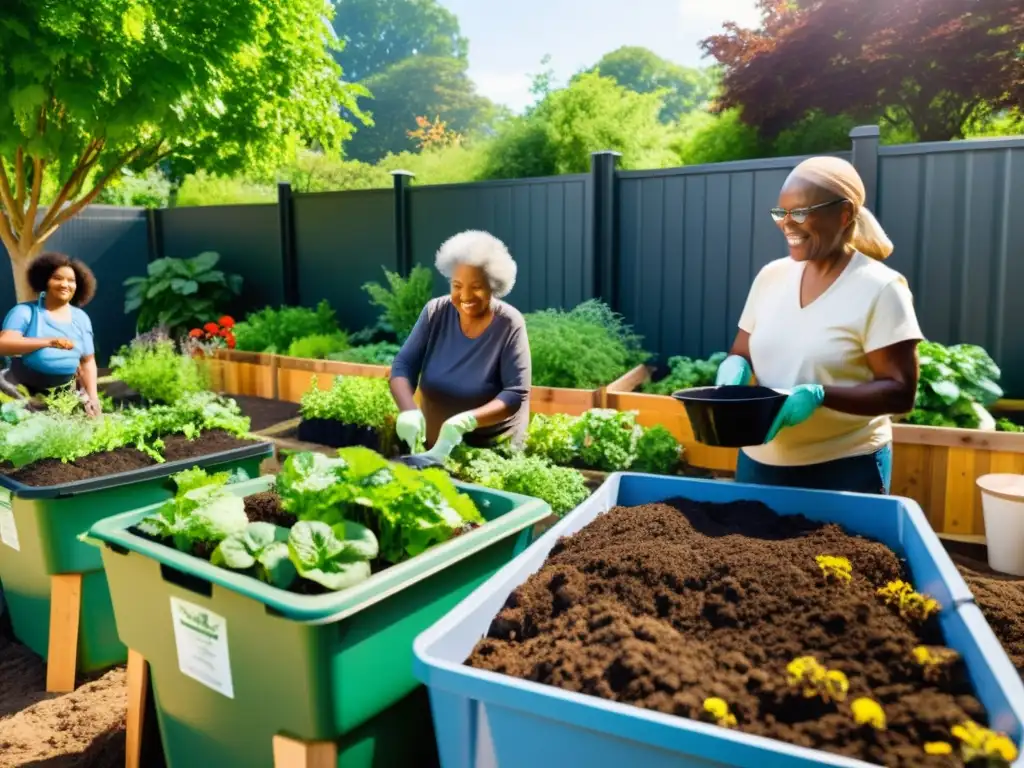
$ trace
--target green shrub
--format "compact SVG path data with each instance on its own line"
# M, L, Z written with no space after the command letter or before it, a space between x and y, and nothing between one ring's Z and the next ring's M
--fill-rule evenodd
M378 342L380 343L368 344L354 347L329 355L328 359L338 361L371 365L390 365L400 350L399 345L388 342Z
M122 283L127 290L124 310L127 315L138 310L137 328L147 330L158 327L165 329L173 335L188 330L224 313L227 306L241 291L242 279L239 275L229 274L215 268L221 258L216 252L205 252L188 259L166 257L149 263L146 277L130 277Z
M526 320L532 359L532 384L542 386L591 389L607 385L634 367L649 359L649 355L642 349L641 340L624 321L622 317L598 300L590 300L567 312L555 309L543 310L528 314Z
M387 287L377 283L367 283L363 288L369 295L372 304L381 308L380 324L395 334L402 343L410 334L424 307L433 296L433 272L423 265L416 265L407 279L384 268Z
M336 376L330 390L320 390L316 377L312 379L310 390L303 395L300 407L302 417L306 419L329 419L349 424L370 427L386 434L393 428L398 411L390 391L388 379L353 376Z
M676 356L669 358L668 362L670 370L667 376L657 381L646 382L640 390L647 394L670 395L680 390L689 388L714 385L718 368L727 355L724 351L711 355L707 360L693 359L682 356Z
M327 359L332 355L346 350L349 344L347 334L343 331L339 330L328 334L315 334L296 339L288 346L287 356L313 359Z
M330 335L339 331L334 311L326 300L322 300L315 310L304 307L293 307L287 306L277 309L270 307L251 313L234 326L236 349L244 351L274 353L282 354L288 351L293 342L304 337L323 334Z

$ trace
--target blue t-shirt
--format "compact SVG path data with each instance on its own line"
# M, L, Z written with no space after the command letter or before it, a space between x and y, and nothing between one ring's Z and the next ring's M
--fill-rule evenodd
M47 310L34 301L19 304L10 310L3 322L3 330L17 331L27 338L59 337L68 339L74 343L74 349L64 350L47 347L23 356L22 360L27 366L41 374L52 375L72 375L76 372L83 357L95 354L93 330L90 318L81 308L71 306L71 323L56 321Z

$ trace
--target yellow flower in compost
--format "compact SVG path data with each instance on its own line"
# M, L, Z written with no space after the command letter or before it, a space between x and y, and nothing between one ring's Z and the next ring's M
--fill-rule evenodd
M729 707L726 701L717 697L711 697L706 699L703 703L704 712L708 715L721 727L727 728L736 726L737 722L735 716L729 711Z
M830 579L849 582L852 577L852 566L847 558L828 555L820 555L816 557L816 561L826 579Z
M949 755L952 753L952 749L951 745L945 742L929 742L924 744L924 750L927 755Z
M855 721L860 725L869 725L877 730L885 730L887 723L884 711L878 703L871 699L862 697L853 701L851 705L851 710Z
M823 666L812 657L807 656L796 658L787 665L787 682L790 687L801 689L804 697L809 699L819 695L826 702L831 700L840 701L845 700L849 685L845 674L837 670L829 670Z
M974 760L981 759L991 764L1010 763L1017 759L1018 753L1017 746L1004 734L995 732L983 727L969 720L952 728L952 733L961 743L962 758L966 764Z
M949 648L933 646L917 646L912 651L915 662L924 669L924 676L926 680L934 680L939 678L945 668L960 658L957 652Z
M909 584L901 580L890 582L884 587L877 590L877 594L887 605L896 605L902 617L923 622L933 613L939 611L941 607L937 600L927 595L915 592Z

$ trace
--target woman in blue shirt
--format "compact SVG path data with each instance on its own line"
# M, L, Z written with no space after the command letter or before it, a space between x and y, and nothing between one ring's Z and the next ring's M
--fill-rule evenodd
M100 413L97 389L97 372L92 325L89 316L81 309L95 294L96 280L90 269L82 262L62 254L49 252L42 254L30 263L28 270L28 283L39 295L37 300L18 304L7 314L0 332L0 355L12 358L12 365L3 375L6 384L23 387L33 396L66 384L77 378L85 394L85 409L91 416Z

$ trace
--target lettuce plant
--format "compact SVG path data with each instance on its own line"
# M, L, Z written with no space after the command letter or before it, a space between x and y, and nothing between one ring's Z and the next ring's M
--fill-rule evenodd
M178 494L140 522L137 528L145 534L171 540L175 548L184 552L190 552L196 543L218 543L231 536L244 531L248 523L243 499L233 494L221 484L204 484Z
M300 576L334 591L338 591L355 585L371 576L370 561L377 557L379 550L377 539L368 528L352 521L344 521L333 526L317 521L300 521L291 529L287 545L290 558Z
M288 540L289 531L267 522L255 522L249 524L242 530L231 535L223 540L212 554L211 563L229 569L247 571L251 569L256 578L277 587L286 589L294 582L296 570L290 559Z

